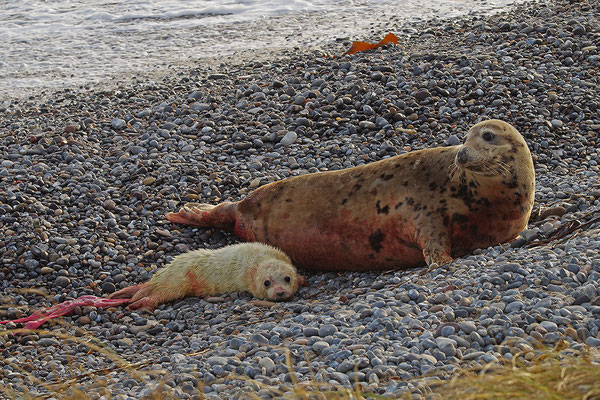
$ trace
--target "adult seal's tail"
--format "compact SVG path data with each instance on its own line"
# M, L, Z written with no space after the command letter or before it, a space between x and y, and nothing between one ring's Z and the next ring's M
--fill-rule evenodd
M477 249L509 241L525 228L533 205L535 180L532 158L526 143L520 133L508 123L498 120L488 120L477 124L470 129L463 145L419 150L359 167L292 177L260 187L239 202L214 205L189 203L178 212L167 214L171 222L207 227L213 227L233 232L246 241L258 241L276 246L290 256L295 265L318 270L369 270L411 267L434 263L443 264Z

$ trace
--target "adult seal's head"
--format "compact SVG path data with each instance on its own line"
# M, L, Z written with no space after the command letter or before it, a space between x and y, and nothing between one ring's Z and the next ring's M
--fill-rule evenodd
M475 248L504 242L512 239L526 227L534 203L535 174L531 154L523 137L512 125L500 120L486 120L475 125L470 129L463 145L457 147L456 155L450 169L450 188L455 191L452 196L460 198L462 203L454 204L454 213L452 217L456 222L451 233L454 256L466 254Z
M486 120L475 125L470 129L463 145L459 147L451 168L451 175L452 181L459 179L463 182L471 181L475 184L480 181L487 180L501 181L504 185L512 189L521 185L524 191L532 195L534 190L534 169L531 155L526 143L521 134L512 125L500 120ZM529 202L533 205L533 195Z

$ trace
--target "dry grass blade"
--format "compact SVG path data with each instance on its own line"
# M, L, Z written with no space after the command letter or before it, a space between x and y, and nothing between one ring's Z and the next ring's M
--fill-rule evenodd
M583 223L581 221L588 217L597 213L597 210L592 212L588 213L578 219L568 221L563 224L558 228L551 233L549 237L529 243L526 247L530 248L545 245L558 240L562 239L570 235L579 230L584 229L593 224L600 221L600 216Z
M135 380L143 382L152 374L160 371L148 371L140 369L151 364L153 360L131 363L121 357L93 336L78 337L55 330L35 329L15 329L13 330L0 332L0 336L15 335L25 335L34 333L38 335L52 336L65 342L71 342L87 346L91 352L96 352L111 361L115 366L102 369L73 374L65 378L47 382L38 378L15 363L8 360L3 360L15 370L21 373L30 384L23 382L23 387L14 388L0 383L0 393L4 393L6 399L42 399L59 396L63 399L89 399L88 388L93 388L97 391L102 385L98 377L105 376L114 371L119 370L124 371ZM50 394L43 396L29 396L29 384L41 389ZM78 371L73 361L69 359L69 365L70 371ZM66 326L70 326L58 318L54 323ZM162 395L156 399L169 398ZM84 387L85 381L90 382ZM157 393L163 390L159 387Z
M589 356L585 353L575 356L564 357L558 353L551 351L536 359L532 365L508 365L483 373L463 372L461 376L456 377L446 384L432 391L446 399L459 398L463 400L493 400L516 399L539 400L555 400L600 399L600 366L591 360Z

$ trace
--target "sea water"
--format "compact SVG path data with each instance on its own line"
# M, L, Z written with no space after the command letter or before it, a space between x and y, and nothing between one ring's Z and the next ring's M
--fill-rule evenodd
M163 71L229 55L251 51L276 50L298 46L316 46L341 38L361 40L378 35L382 37L391 29L384 21L408 24L433 17L446 18L477 12L491 12L504 8L515 0L221 0L0 0L0 100L26 94L34 94L44 89L60 89L112 81L120 78Z

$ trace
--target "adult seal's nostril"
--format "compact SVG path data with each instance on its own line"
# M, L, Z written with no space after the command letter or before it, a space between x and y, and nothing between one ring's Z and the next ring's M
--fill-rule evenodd
M459 164L466 164L468 160L468 152L467 148L466 148L462 147L464 148L459 149L456 155L456 162Z

